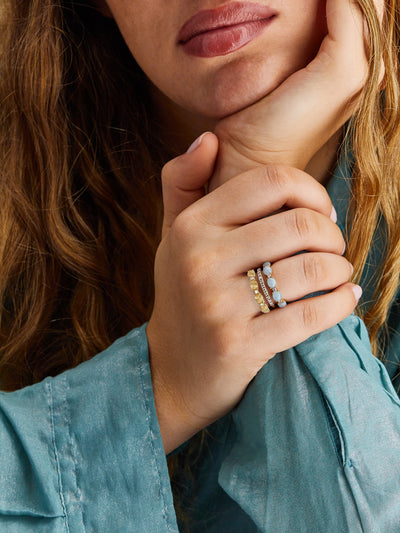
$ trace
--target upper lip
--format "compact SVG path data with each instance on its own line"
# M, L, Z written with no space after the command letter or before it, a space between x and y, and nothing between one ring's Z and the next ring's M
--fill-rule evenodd
M257 21L270 18L277 13L269 7L257 3L247 2L234 2L227 5L214 9L204 10L200 11L185 22L181 28L178 35L178 43L183 44L199 34L220 28L253 21Z

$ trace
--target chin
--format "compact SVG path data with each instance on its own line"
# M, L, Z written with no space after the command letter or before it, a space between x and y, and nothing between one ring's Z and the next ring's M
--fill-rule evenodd
M211 119L219 120L248 107L274 91L296 68L284 71L273 65L252 65L248 63L239 65L234 61L217 71L206 83L199 84L197 90L192 90L192 101L182 102L183 107L189 108L196 113Z

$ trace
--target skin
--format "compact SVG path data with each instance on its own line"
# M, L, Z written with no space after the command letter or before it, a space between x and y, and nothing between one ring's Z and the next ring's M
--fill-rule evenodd
M187 55L177 43L177 36L182 24L200 10L218 7L229 2L218 0L192 1L182 0L107 0L108 6L130 50L138 63L159 91L159 98L167 105L177 105L199 117L221 118L251 104L275 88L290 74L306 65L315 55L326 32L325 0L264 0L258 2L278 10L279 16L267 31L256 40L233 54L211 58L199 58Z
M267 3L280 13L275 26L244 48L226 56L203 59L186 56L176 44L176 36L183 23L198 10L225 4L215 1L157 0L107 0L100 8L115 19L133 55L153 83L154 111L178 141L187 146L189 136L208 125L216 132L204 135L191 151L167 163L162 172L164 219L161 242L155 260L155 304L147 329L155 402L166 454L235 406L260 368L276 354L339 322L354 310L360 294L349 281L353 269L343 255L345 245L325 189L315 178L322 182L335 155L340 129L355 109L367 73L362 18L355 4L347 0L327 0L327 6L322 0L273 0ZM269 259L279 288L290 305L261 316L249 288L246 272ZM302 296L322 290L329 293L301 301Z
M160 0L97 0L97 7L106 16L114 18L132 54L152 82L153 112L170 144L178 153L182 153L198 135L207 130L213 131L221 119L249 107L275 89L293 73L306 66L315 56L327 31L326 20L325 0L257 0L261 4L268 5L278 13L278 17L264 34L233 54L211 58L199 58L187 55L177 43L177 35L183 23L200 10L218 7L230 2L218 1L188 2L184 0L165 0L160 5ZM337 127L312 154L307 163L307 172L324 184L334 163L342 132ZM253 123L244 117L244 124ZM218 135L221 140L224 136L222 131ZM232 169L232 175L239 169Z

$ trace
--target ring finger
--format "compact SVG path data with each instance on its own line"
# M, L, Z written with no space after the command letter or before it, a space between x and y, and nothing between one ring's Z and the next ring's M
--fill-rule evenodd
M280 260L272 264L272 272L271 277L276 280L276 286L284 299L289 303L315 292L332 290L350 280L353 271L353 267L349 261L343 257L336 254L316 253L304 253ZM260 313L260 309L254 297L250 299L251 293L247 276L243 276L241 282L244 289L236 293L242 295L241 306L243 310L243 298L249 296L246 307L248 310L248 316L252 317ZM264 284L267 288L267 277L263 275ZM272 295L272 291L268 289L270 296ZM257 271L257 267L253 270Z

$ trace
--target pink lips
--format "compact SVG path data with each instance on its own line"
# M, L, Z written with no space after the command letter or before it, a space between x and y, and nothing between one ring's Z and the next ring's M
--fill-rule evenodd
M219 8L200 11L184 23L178 34L178 43L187 54L202 57L211 57L228 54L244 46L260 34L271 22L277 13L267 6L255 3L243 2L234 2Z

